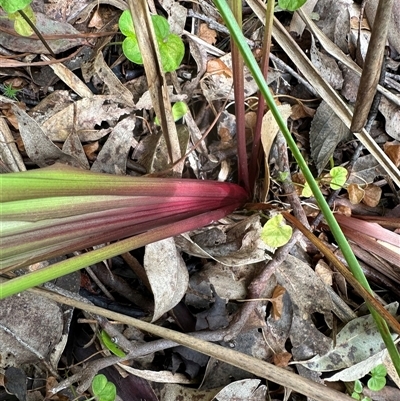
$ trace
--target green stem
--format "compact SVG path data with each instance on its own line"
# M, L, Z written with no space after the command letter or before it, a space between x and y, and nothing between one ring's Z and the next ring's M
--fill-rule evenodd
M285 138L290 149L312 191L320 209L324 216L336 241L344 256L351 271L357 280L372 294L372 291L366 278L349 244L343 234L330 208L320 190L310 170L288 129L286 123L280 114L262 74L241 30L237 24L233 15L225 0L213 0L221 14L230 32L243 56L245 62L250 70L276 121ZM390 334L387 324L374 309L370 308L370 311L373 316L393 362L397 372L400 376L400 356Z

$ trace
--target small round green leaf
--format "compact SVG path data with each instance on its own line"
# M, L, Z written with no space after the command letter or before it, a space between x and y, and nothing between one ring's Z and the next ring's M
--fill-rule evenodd
M175 121L177 121L181 119L187 113L188 109L188 108L185 102L179 101L181 102L176 102L172 107L172 112L174 120Z
M363 386L360 380L356 380L354 383L354 392L359 393L361 393L363 389Z
M306 182L303 188L301 195L303 197L309 197L313 196L313 193L308 183Z
M99 401L114 401L116 397L116 388L113 383L108 381L105 375L100 374L95 376L92 382L92 389L95 396Z
M126 36L134 36L135 32L131 15L129 11L125 10L121 15L119 19L119 23L118 23L121 33Z
M280 247L286 244L290 239L292 235L292 227L285 224L283 216L279 214L271 218L267 222L264 226L261 231L261 239L269 246L275 248Z
M122 47L124 55L131 61L137 64L142 65L143 63L142 55L141 55L138 43L136 36L128 36L130 37L126 37L122 44Z
M384 388L386 384L386 378L383 376L373 376L368 380L367 384L369 389L373 391L378 391Z
M99 397L99 401L114 401L116 397L116 386L111 382L107 382L106 386L104 388Z
M14 28L17 33L22 36L27 37L31 36L34 32L30 25L26 21L19 12L15 12L17 13L11 14L10 13L9 18L14 21ZM36 17L31 7L32 6L28 6L22 11L24 11L27 17L31 20L33 24L36 24Z
M101 394L101 393L104 389L108 381L105 375L101 374L99 374L95 376L92 382L92 389L94 394L97 395Z
M179 36L174 34L170 34L165 39L159 40L158 44L159 46L162 65L165 72L171 72L176 70L179 66L184 56L185 48L182 40Z
M170 27L168 22L167 19L161 16L157 15L152 15L152 21L154 28L155 33L157 38L159 41L167 38L170 33Z
M355 392L353 392L351 396L353 399L360 400L361 397L360 394L359 394Z
M7 13L13 13L23 9L29 5L32 1L33 0L0 0L0 7L4 9Z
M343 187L347 179L347 171L345 168L341 167L335 167L330 170L330 175L332 178L330 183L330 187L334 190L337 190Z
M371 375L374 376L380 376L385 377L387 373L387 369L386 368L383 364L380 364L371 370Z
M299 8L306 3L307 0L278 0L278 4L281 9L284 10L291 11L295 11Z

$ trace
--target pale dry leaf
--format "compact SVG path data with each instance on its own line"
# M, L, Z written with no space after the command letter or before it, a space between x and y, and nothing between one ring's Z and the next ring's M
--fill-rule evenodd
M309 265L290 255L289 254L285 261L277 268L276 275L279 284L284 287L289 294L292 302L300 311L300 316L305 320L311 320L311 315L316 312L323 314L327 323L331 328L333 303L324 283L315 273Z
M336 346L331 348L327 353L315 357L308 361L301 363L311 370L321 372L327 372L342 369L356 364L380 352L385 349L385 345L371 315L367 315L355 319L346 324L345 326L336 337ZM384 307L392 314L395 315L399 304L395 302ZM397 334L392 334L393 339L397 338Z
M182 386L178 384L164 384L159 390L155 390L158 396L158 400L178 400L180 399L185 400L208 401L212 401L218 390L217 388L212 388L204 390L197 389L186 386Z
M385 171L377 161L372 155L367 155L357 159L349 176L346 183L350 184L353 183L362 185L373 183L377 176L384 175Z
M333 2L329 0L319 0L314 11L319 15L320 19L316 22L319 27L330 39L334 43L344 52L348 54L348 47L347 36L350 30L350 14L349 10L353 2L352 0L337 0Z
M81 142L78 136L75 132L71 132L65 141L62 148L63 152L70 155L79 160L80 164L85 167L85 169L89 170L90 166L83 147Z
M225 387L215 396L215 400L222 401L230 401L234 400L249 401L264 401L266 396L267 390L265 385L261 384L261 380L257 379L245 379L243 380L236 381L230 384Z
M385 118L385 129L387 134L395 140L400 141L400 107L395 105L384 97L383 96L379 105L379 110Z
M154 297L154 312L152 322L155 321L178 304L185 294L188 286L189 276L186 265L177 249L173 238L169 238L164 240L149 244L145 248L145 252L143 265L145 269Z
M312 35L312 41L310 51L310 55L312 63L319 72L322 78L327 82L335 89L339 90L342 88L344 79L342 73L339 68L335 59L329 55L323 53L318 50L315 44L315 41Z
M77 35L81 34L67 22L60 22L53 20L43 13L35 12L36 20L35 26L40 31L42 35L59 35L60 39L48 39L46 40L53 52L57 54L86 43L85 38L64 38L62 36L68 34ZM7 49L14 51L18 48L18 52L25 53L48 54L48 51L41 41L29 37L25 37L18 35L12 35L5 32L9 31L14 32L14 22L7 18L3 14L0 19L0 28L2 28L2 33L0 39L0 44Z
M126 174L126 165L130 149L138 143L133 137L133 131L135 127L136 118L133 114L118 123L113 129L109 137L98 155L96 160L93 164L91 170L94 171L113 174L122 175Z
M278 125L270 110L264 115L262 122L261 131L261 140L264 152L264 159L265 157L264 166L265 166L264 185L262 199L266 200L269 189L270 174L269 173L269 156L272 145L275 138L279 130ZM287 104L283 105L278 105L277 108L279 109L280 113L285 121L288 119L291 114L291 106Z
M94 141L99 139L110 132L111 128L98 129L103 123L107 123L112 128L122 116L129 115L133 112L133 109L119 103L115 96L97 95L92 98L87 98L79 100L73 104L69 104L53 115L49 116L46 120L42 122L42 126L51 140L56 141L64 142L70 132L75 131L82 142Z
M177 35L182 35L183 32L185 27L187 15L187 8L182 5L179 2L175 1L172 4L171 8L169 11L168 21L170 25L170 32Z
M332 280L333 272L329 267L326 262L322 259L320 259L315 267L315 271L316 273L326 285L331 286L332 284Z
M350 137L350 131L335 113L326 101L322 101L318 108L311 125L310 134L311 155L317 168L319 175L325 167L337 146L340 142Z
M13 105L13 110L18 119L19 131L24 144L25 149L30 159L36 164L41 167L45 167L53 164L57 162L70 165L76 167L82 167L79 161L71 155L65 153L54 144L48 137L44 130L40 127L38 123L25 112L18 107Z
M82 98L92 98L93 94L92 92L85 83L81 81L79 77L63 64L61 62L56 64L50 64L49 66L58 77L71 89ZM51 59L45 55L41 55L41 59L45 61L50 61Z
M133 95L121 82L115 75L109 67L104 60L103 54L102 52L98 52L95 58L90 60L82 65L82 71L83 77L86 82L89 82L91 78L95 75L98 77L105 86L106 94L114 95L116 101L123 103L129 107L134 107Z
M200 257L211 258L227 266L235 266L246 265L266 260L271 258L265 251L273 252L274 250L266 245L261 239L260 235L261 229L260 217L257 215L253 215L238 223L226 227L222 226L221 228L226 234L226 242L222 243L218 243L210 246L199 246L188 234L182 235L176 238L177 245L185 252L191 255Z
M394 47L398 54L400 51L400 4L398 1L394 1L393 6L391 17L389 25L388 38L389 44ZM375 19L378 2L378 0L370 0L365 3L365 11L368 21L372 27Z
M32 363L36 364L40 363L44 358L46 361L49 356L62 337L63 323L62 312L57 303L41 296L25 292L1 300L0 303L0 368L4 369L11 366L18 367L24 364ZM29 347L36 352L34 354Z
M193 380L189 379L185 374L181 373L174 372L168 371L155 371L143 369L136 369L130 366L128 366L122 363L117 363L120 368L133 375L153 382L160 383L174 383L189 384L193 383Z
M381 351L364 360L363 360L356 364L344 369L330 377L323 379L330 382L333 381L339 381L348 382L357 380L362 378L372 371L372 369L378 365L383 363L388 353L386 349Z

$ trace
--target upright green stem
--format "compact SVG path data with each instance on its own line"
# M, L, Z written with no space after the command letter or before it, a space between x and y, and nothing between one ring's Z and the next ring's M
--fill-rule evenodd
M214 2L220 12L246 63L249 68L275 119L286 140L289 147L314 195L315 198L344 256L351 271L358 281L370 292L372 291L366 278L351 248L341 230L317 184L302 155L290 133L285 122L280 114L262 74L241 30L237 24L233 15L225 0L214 0ZM400 356L397 349L392 340L387 324L374 309L370 308L371 315L372 314L390 355L397 372L400 376Z

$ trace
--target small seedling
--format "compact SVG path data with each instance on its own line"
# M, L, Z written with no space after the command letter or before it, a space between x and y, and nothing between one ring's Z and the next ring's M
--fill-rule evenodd
M101 374L95 376L92 382L92 389L94 396L86 401L90 401L95 399L98 401L114 401L116 397L116 387L113 383L108 381L105 375Z
M295 11L301 7L305 4L307 0L278 0L276 11Z
M172 114L175 122L181 119L187 113L188 109L186 103L182 102L176 102L172 107ZM154 119L155 124L160 125L160 123L157 117Z
M368 388L373 391L378 391L383 389L386 384L386 376L387 372L386 368L382 363L371 370L370 374L371 376L367 383ZM359 379L354 382L354 388L351 397L357 400L364 401L371 401L370 398L363 395L363 385Z
M261 238L267 245L271 247L276 248L280 247L286 244L290 239L292 235L292 227L286 224L282 215L278 214L268 220L261 230Z
M18 100L16 96L20 90L15 88L10 84L7 84L3 85L1 89L2 89L4 96L10 99L17 100Z
M327 176L320 179L319 180L320 183L329 183L330 188L334 190L339 189L343 187L346 181L348 172L345 168L341 167L333 167ZM306 183L302 191L301 196L306 197L310 197L313 195L308 183Z
M36 22L36 17L30 5L33 0L0 0L0 7L4 9L7 14L7 18L12 21L14 21L14 28L16 32L22 36L29 36L33 34L33 30L24 18L19 11L22 11L26 16L34 25Z
M103 330L100 331L100 336L101 340L105 347L109 350L115 355L121 357L125 357L125 354L112 338Z
M165 72L171 72L176 70L179 66L183 58L185 50L182 39L178 35L170 33L170 27L168 22L164 17L157 15L152 15L152 21L159 48L162 66ZM125 56L134 63L142 65L143 61L139 47L130 12L126 9L121 15L119 22L119 27L122 33L126 37L122 44L122 49Z

